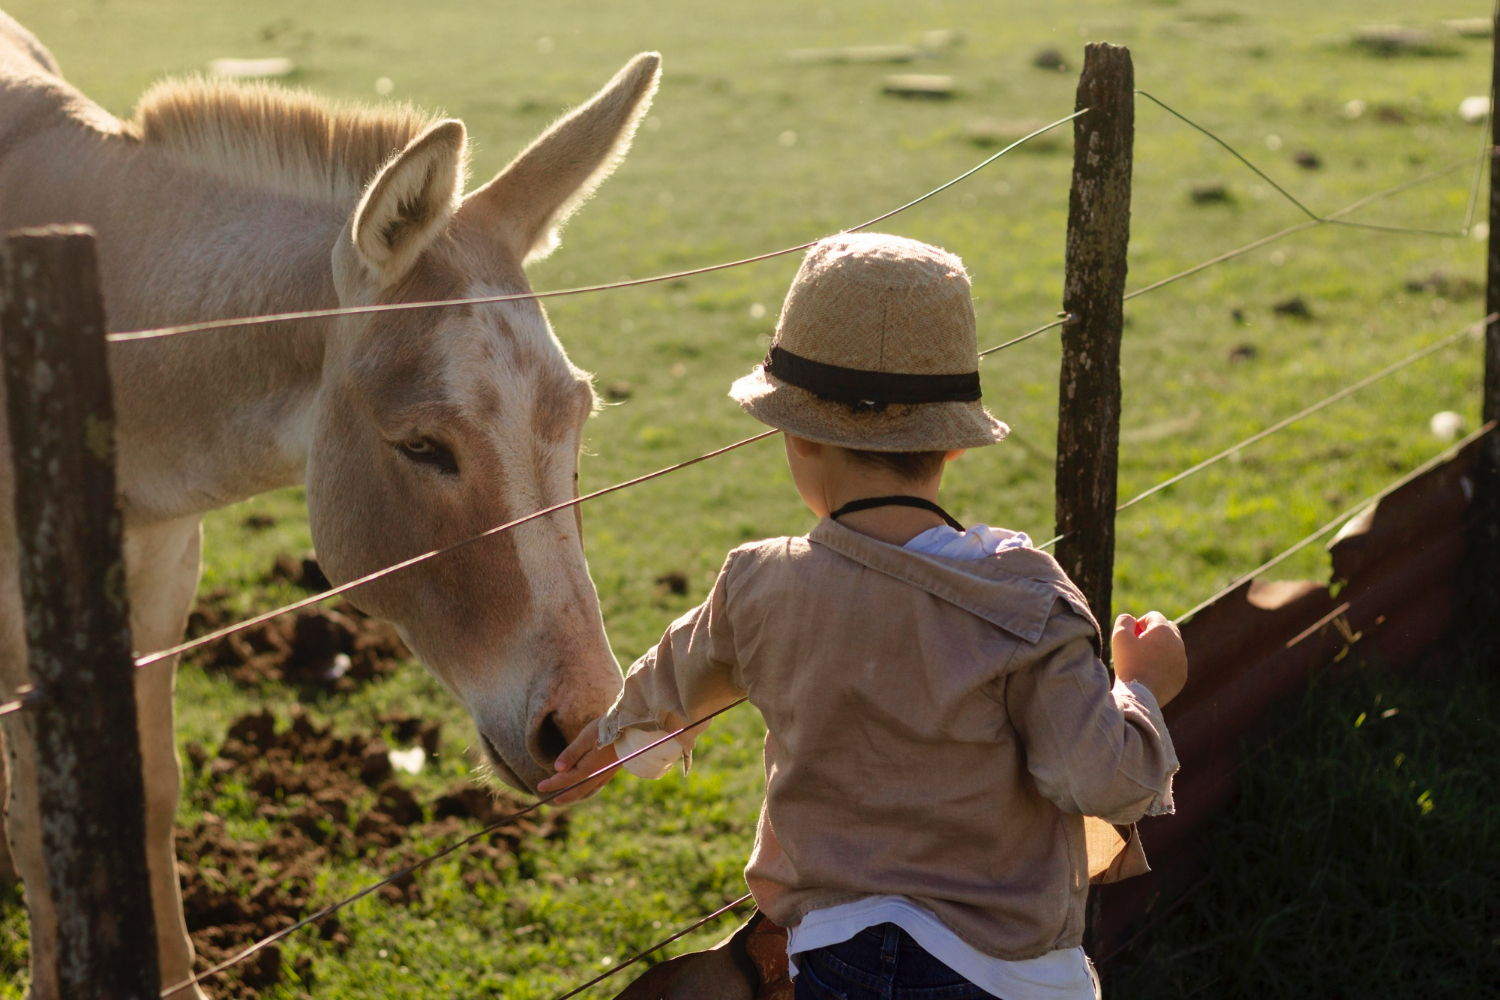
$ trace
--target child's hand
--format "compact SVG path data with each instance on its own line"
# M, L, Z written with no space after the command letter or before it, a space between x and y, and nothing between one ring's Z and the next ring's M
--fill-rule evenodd
M1164 706L1182 690L1187 680L1188 667L1184 644L1176 626L1158 612L1151 611L1138 620L1127 614L1120 615L1116 622L1111 639L1114 665L1117 676L1122 680L1142 683L1153 693L1159 705Z
M544 794L577 782L617 761L618 757L612 744L604 747L597 747L599 720L596 719L585 726L569 747L560 754L554 764L557 774L540 782L537 787L538 792ZM552 800L555 804L567 804L592 794L613 779L620 769L616 768L560 795Z

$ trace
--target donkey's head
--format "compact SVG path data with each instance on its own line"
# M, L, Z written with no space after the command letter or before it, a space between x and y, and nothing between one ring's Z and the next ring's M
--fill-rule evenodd
M308 470L309 508L320 561L331 579L341 582L574 497L583 424L596 406L590 378L571 364L537 301L346 316L329 341ZM582 551L581 518L575 509L558 512L428 561L354 591L356 604L396 623L409 645L468 709L496 774L515 787L535 786L580 727L609 707L621 684ZM334 250L334 281L342 305L452 299L529 291L522 264L549 252L566 217L591 194L622 156L657 84L659 58L650 53L634 59L592 100L555 124L488 184L463 197L466 139L460 121L439 121L414 138L369 184Z

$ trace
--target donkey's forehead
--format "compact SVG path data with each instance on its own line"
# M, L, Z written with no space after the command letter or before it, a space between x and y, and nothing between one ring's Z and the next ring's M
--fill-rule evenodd
M482 411L497 412L509 401L530 404L523 409L541 408L558 417L587 415L594 403L590 376L576 368L553 333L540 305L534 300L517 300L473 306L450 318L435 338L434 349L442 356L443 384L456 403ZM467 289L464 296L476 298L512 294L515 290L477 282Z

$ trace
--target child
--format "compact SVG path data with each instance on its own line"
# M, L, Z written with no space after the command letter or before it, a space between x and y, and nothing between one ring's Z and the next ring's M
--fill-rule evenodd
M981 406L975 326L967 276L956 256L914 241L875 234L844 234L812 247L789 292L767 360L730 392L751 415L784 431L787 460L800 497L822 519L808 536L754 542L731 552L707 601L672 624L659 644L633 665L615 707L576 738L540 790L558 789L747 694L766 722L766 797L746 878L762 912L789 931L788 951L798 1000L1093 998L1097 988L1081 946L1088 875L1083 816L1124 824L1171 809L1171 778L1178 765L1160 709L1186 682L1186 658L1176 629L1157 613L1117 621L1112 639L1117 680L1112 687L1099 655L1101 636L1084 599L1055 561L1018 532L958 523L936 503L943 466L969 448L1001 441L1009 429ZM624 765L638 775L659 778L692 744L688 733ZM577 799L608 781L613 773L567 795Z

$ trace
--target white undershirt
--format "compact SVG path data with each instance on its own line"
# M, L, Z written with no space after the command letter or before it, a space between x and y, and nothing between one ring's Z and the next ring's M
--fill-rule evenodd
M799 953L842 943L869 927L889 922L901 927L926 951L970 982L1005 1000L1097 1000L1097 982L1082 948L1060 949L1030 960L1008 961L989 956L967 944L929 911L904 896L881 895L811 911L788 934L787 949L791 976L797 976L796 957ZM983 559L1006 549L1030 547L1030 539L1023 533L991 528L981 524L960 532L946 524L921 532L903 547L925 554L960 559ZM622 765L631 773L646 778L661 778L682 755L682 747L671 740ZM661 734L626 728L613 745L621 758L659 739Z

